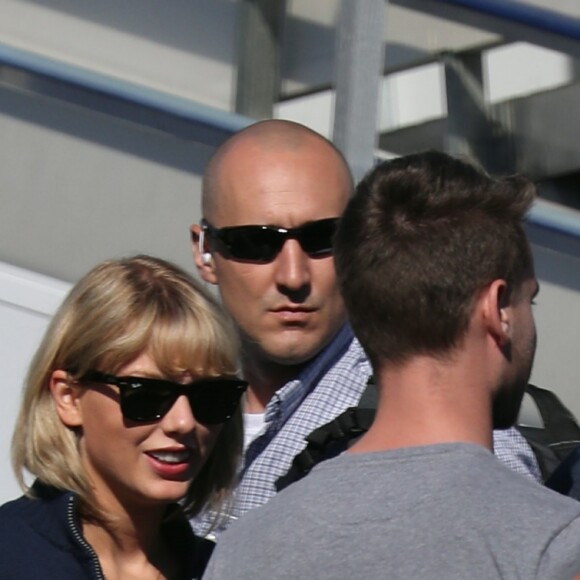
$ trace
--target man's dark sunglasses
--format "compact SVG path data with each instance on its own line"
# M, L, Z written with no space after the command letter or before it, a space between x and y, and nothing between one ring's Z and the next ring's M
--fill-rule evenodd
M120 388L120 405L123 416L127 419L139 422L149 422L158 420L168 413L179 396L184 395L188 398L194 418L199 422L205 424L221 424L231 418L238 406L242 395L247 387L247 382L234 377L203 378L187 384L181 384L161 379L129 376L120 377L94 370L89 370L77 382L82 383L95 383L115 385Z
M290 229L263 225L248 225L218 228L213 226L205 220L202 220L202 231L213 243L215 249L226 258L238 261L243 261L259 263L267 263L274 260L288 239L294 239L298 241L303 251L311 257L323 257L332 254L332 241L339 218L328 218L311 222L299 227Z

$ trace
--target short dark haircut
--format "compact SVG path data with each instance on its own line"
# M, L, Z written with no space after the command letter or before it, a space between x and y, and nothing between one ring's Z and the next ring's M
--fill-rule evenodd
M533 260L522 222L535 197L535 188L529 180L519 175L492 178L470 163L439 152L431 151L399 158L379 164L359 184L340 222L335 241L335 260L339 282L353 328L375 368L382 362L400 363L418 354L443 356L457 346L467 331L476 294L493 280L502 279L507 282L509 292L517 292L525 279L533 274Z

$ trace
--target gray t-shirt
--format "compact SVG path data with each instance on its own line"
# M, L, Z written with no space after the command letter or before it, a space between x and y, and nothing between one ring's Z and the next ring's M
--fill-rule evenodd
M485 448L472 444L454 443L361 454L346 454L318 465L306 478L290 486L264 506L247 514L221 537L203 579L220 580L229 578L258 580L295 579L430 579L454 580L513 579L570 580L580 569L580 503L555 493L506 468Z

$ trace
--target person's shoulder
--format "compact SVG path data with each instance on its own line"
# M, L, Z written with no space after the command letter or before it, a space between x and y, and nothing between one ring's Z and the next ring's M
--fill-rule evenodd
M288 491L302 482L298 482L275 496L265 504L249 511L239 520L234 522L220 535L203 577L204 580L234 577L243 569L243 578L249 577L249 570L253 577L272 577L264 572L264 568L275 566L278 558L286 556L292 548L289 543L299 529L294 518L301 519L300 505L296 504L293 509L293 502L288 503L282 496L288 496Z
M41 488L34 488L39 490L41 496L32 496L24 495L17 499L8 502L0 507L0 534L2 538L9 536L13 539L21 538L31 542L38 543L39 547L47 543L59 547L68 546L67 533L67 505L72 495L68 492L47 488L46 492Z
M55 579L88 577L87 572L92 565L87 553L73 538L68 517L70 513L68 507L74 494L52 488L41 488L37 486L33 490L40 493L41 497L31 497L25 496L9 502L0 507L0 542L2 546L0 553L0 578L32 578Z
M32 535L35 529L47 526L54 519L46 500L24 495L0 506L0 533L3 539L7 536L13 536L23 533ZM49 531L46 535L50 537L54 526L51 526Z
M29 508L30 504L34 500L24 495L20 497L9 501L0 506L0 528L4 528L6 525L24 520L23 516Z
M253 547L253 537L262 537L265 532L269 542L276 542L279 536L283 538L288 529L292 529L308 510L310 491L314 482L314 488L318 490L317 477L311 472L306 477L282 490L264 504L245 513L242 518L234 522L221 534L217 543L216 550L220 548L224 543L229 546L236 546L248 545Z
M0 506L0 543L3 547L0 551L0 578L9 577L16 570L20 570L30 558L30 554L37 553L35 548L38 542L37 535L27 516L33 501L25 495L17 499L10 501Z
M510 510L516 510L520 518L528 517L532 520L537 520L537 514L541 513L546 525L551 518L553 523L558 522L562 525L580 518L580 502L574 500L557 493L529 478L508 468L490 454L481 453L476 451L473 463L465 463L466 475L480 482L478 497L482 500L486 500L491 504L508 506Z
M37 482L30 488L29 492L0 506L0 517L19 519L26 518L34 514L40 514L39 517L44 517L45 512L49 511L62 510L62 506L66 503L72 494L69 492L59 490L50 486Z

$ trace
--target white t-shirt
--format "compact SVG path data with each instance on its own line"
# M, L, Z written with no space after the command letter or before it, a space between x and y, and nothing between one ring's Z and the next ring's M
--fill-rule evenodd
M250 444L263 430L265 426L265 412L261 413L243 413L244 441L244 452Z

